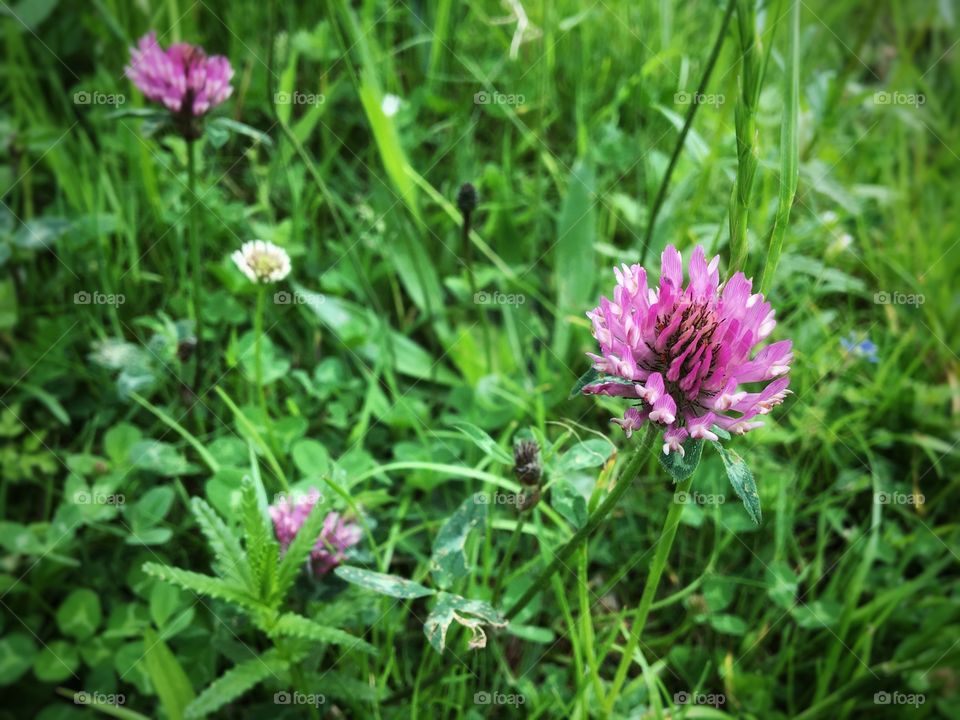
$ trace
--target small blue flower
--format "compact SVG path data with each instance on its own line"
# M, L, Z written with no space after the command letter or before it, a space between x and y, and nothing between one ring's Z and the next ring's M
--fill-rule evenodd
M878 363L877 350L878 349L875 343L868 339L859 340L852 332L849 336L840 340L841 344L846 352L857 357L864 358L869 362L874 363Z

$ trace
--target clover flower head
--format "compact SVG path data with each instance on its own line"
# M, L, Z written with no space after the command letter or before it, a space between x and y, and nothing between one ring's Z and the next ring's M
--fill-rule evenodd
M227 58L220 56L208 56L201 47L185 43L172 44L166 51L158 44L155 30L140 38L137 48L131 48L130 64L125 68L125 73L144 94L148 99L162 104L172 112L190 117L202 116L209 110L225 101L231 95L233 88L230 83L234 72Z
M754 348L768 338L776 325L774 312L761 293L752 293L752 281L739 271L721 286L719 278L719 255L707 262L702 246L694 248L689 267L689 283L684 287L681 255L674 246L668 246L662 254L659 285L648 288L646 270L638 264L615 269L613 301L603 296L598 307L588 313L601 354L588 354L601 378L585 386L582 393L624 397L641 401L614 421L629 435L648 421L664 427L663 453L684 452L683 443L690 438L717 440L714 426L738 435L764 425L757 418L768 413L787 396L793 344L788 339L765 346L751 357Z
M290 258L286 251L272 243L259 240L253 240L243 244L239 250L234 252L231 257L239 269L254 283L273 283L284 279L290 273L291 267Z
M322 529L310 554L311 569L316 576L323 576L346 559L346 551L359 542L362 534L361 528L355 523L345 520L337 512L329 512L326 517ZM281 496L269 510L276 536L284 552L294 540L321 496L318 490L314 488L307 493L298 497Z

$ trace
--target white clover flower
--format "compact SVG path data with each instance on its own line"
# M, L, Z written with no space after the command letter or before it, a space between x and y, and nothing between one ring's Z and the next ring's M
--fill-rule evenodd
M260 240L255 240L243 244L240 250L234 252L231 257L239 269L254 283L271 283L281 281L290 273L291 265L289 256L285 250L271 243Z

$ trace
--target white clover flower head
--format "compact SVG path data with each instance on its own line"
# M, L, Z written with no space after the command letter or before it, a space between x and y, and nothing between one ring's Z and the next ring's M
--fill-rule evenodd
M240 250L234 252L231 257L239 269L254 283L271 283L281 281L290 273L291 265L289 256L285 250L272 243L259 240L253 240L243 244Z

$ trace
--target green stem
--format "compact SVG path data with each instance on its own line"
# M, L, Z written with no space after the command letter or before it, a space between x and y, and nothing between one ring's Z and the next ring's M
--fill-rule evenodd
M198 438L188 431L168 414L135 392L131 392L130 397L154 415L164 424L183 438L187 443L191 445L213 474L217 473L220 469L219 464L216 460L203 445Z
M630 635L605 704L605 714L610 715L622 687L641 637L675 538L684 505L678 502L672 502L666 518L661 536L656 548L656 552L650 567L640 603L634 613ZM693 474L676 486L675 494L688 493L692 484Z
M645 264L652 238L653 232L658 215L664 201L671 177L685 143L686 138L692 124L700 103L693 101L688 107L683 127L679 135L650 212L641 253L640 265ZM713 47L697 89L697 98L701 97L706 94L709 81L723 45L736 0L729 0L719 29L716 36Z
M224 390L219 386L215 386L214 389L223 402L230 408L237 422L249 436L264 456L268 465L274 473L282 491L289 492L289 483L268 442L264 440L255 426Z
M794 0L790 12L790 26L788 35L787 68L785 75L785 95L780 147L781 165L778 205L773 225L770 232L767 255L760 282L760 292L768 293L780 258L786 228L797 189L799 155L798 126L799 68L800 64L799 51L800 0Z
M254 324L255 383L262 419L267 435L267 440L272 450L276 452L276 444L267 404L265 386L263 378L263 368L262 341L264 333L265 300L266 296L266 285L260 283L257 287L257 298Z
M748 254L748 221L751 196L758 163L758 149L756 141L756 120L760 86L760 74L762 61L759 39L756 29L756 11L753 0L738 0L737 12L741 59L740 97L735 109L735 118L738 164L737 175L731 198L729 226L730 232L731 274L743 268Z
M203 335L202 298L202 272L200 248L196 225L196 206L197 202L196 187L196 160L195 141L187 140L187 176L189 195L188 225L190 258L192 283L192 305L195 327L196 346L194 351L195 363L195 369L193 387L194 393L198 394L203 366L202 360L203 356L202 340Z
M470 240L471 212L463 213L462 229L462 243L464 259L466 265L471 299L477 309L484 336L486 370L488 374L493 373L493 363L491 334L485 309L478 301L478 294L473 261L473 246Z
M503 580L509 573L510 564L519 542L525 522L525 517L521 515L518 519L511 537L506 551L494 584L491 603L495 605L498 603L503 586Z
M547 586L547 581L565 562L573 552L595 532L631 486L650 457L650 451L657 433L657 428L651 425L646 431L640 445L628 461L616 484L587 522L556 554L551 562L542 572L523 595L506 613L506 619L512 619L538 594Z

